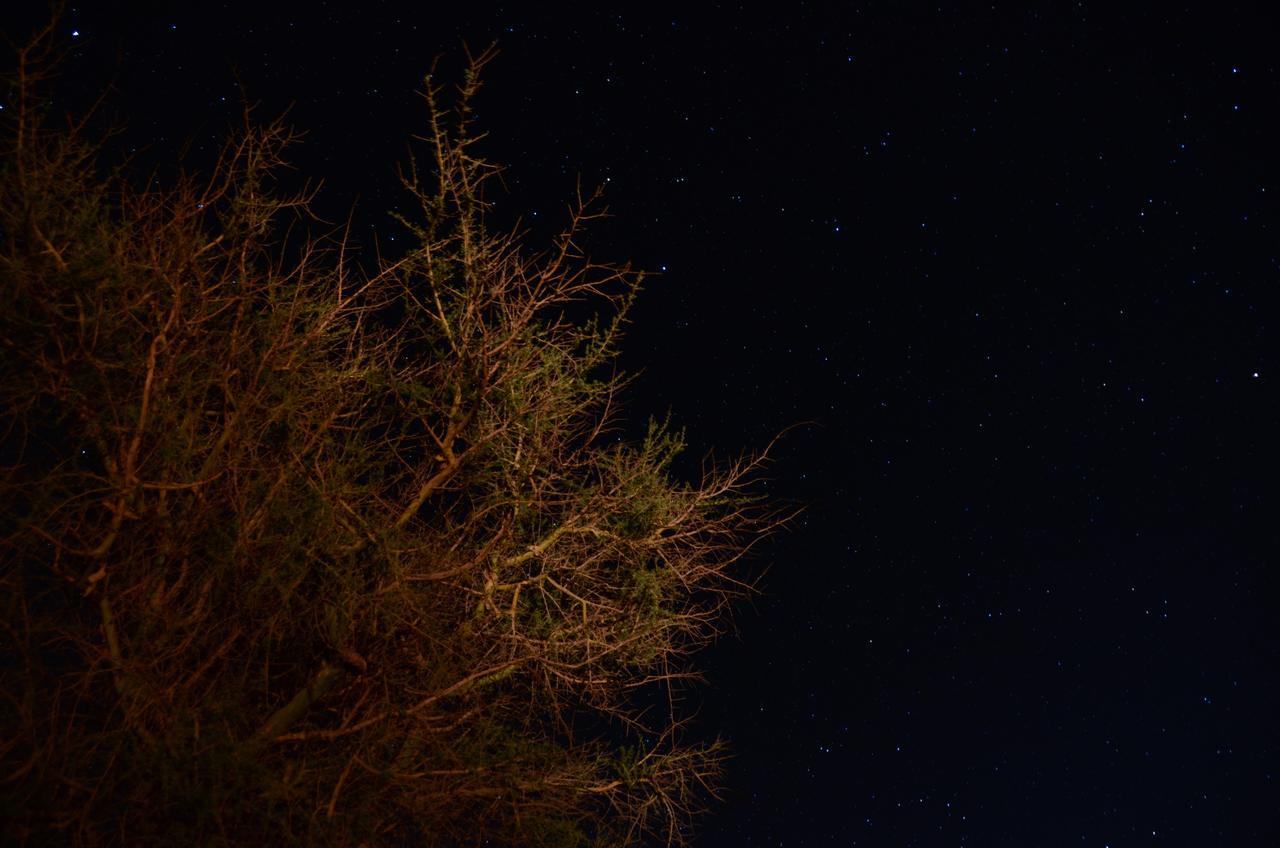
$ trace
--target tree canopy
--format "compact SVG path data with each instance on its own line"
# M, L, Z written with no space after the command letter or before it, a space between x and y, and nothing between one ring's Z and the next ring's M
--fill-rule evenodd
M749 489L762 455L706 465L700 480L679 480L670 470L682 437L658 422L637 442L620 437L616 346L642 274L592 259L582 247L582 229L601 213L596 196L578 196L559 236L538 250L486 226L486 198L498 169L478 156L470 109L491 51L472 57L461 84L449 90L426 78L427 141L399 175L417 210L400 218L416 241L401 257L360 262L343 234L309 235L306 192L284 193L276 177L296 136L280 122L244 122L210 172L139 183L104 167L88 121L54 122L45 90L58 49L50 29L19 50L4 114L0 190L0 657L0 815L8 844L242 844L603 845L684 841L694 813L716 789L724 747L686 742L678 692L698 675L693 653L721 630L729 602L749 589L735 564L780 518Z

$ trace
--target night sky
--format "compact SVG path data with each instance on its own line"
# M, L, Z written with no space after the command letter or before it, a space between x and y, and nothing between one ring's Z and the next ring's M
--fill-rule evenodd
M776 5L759 12L732 5L584 6L316 2L303 4L82 4L68 10L64 27L73 51L60 103L75 108L109 83L107 115L125 125L113 149L135 151L139 168L171 160L184 145L198 168L240 116L241 86L263 119L282 113L309 136L293 156L298 176L325 179L317 210L333 222L352 217L357 242L395 253L396 166L427 114L414 92L437 54L447 75L461 68L464 44L500 46L478 106L486 156L508 166L495 221L523 220L535 237L558 225L577 184L604 184L612 217L590 239L593 255L653 269L624 347L623 368L640 374L628 398L633 422L667 414L688 433L690 474L704 455L760 447L784 428L767 492L806 511L756 559L763 593L737 615L737 633L703 656L710 684L688 695L698 735L726 734L736 751L723 802L703 821L698 845L1255 846L1280 844L1280 704L1273 443L1280 433L1274 318L1280 302L1280 62L1275 21L1216 2L1123 13L1113 3Z

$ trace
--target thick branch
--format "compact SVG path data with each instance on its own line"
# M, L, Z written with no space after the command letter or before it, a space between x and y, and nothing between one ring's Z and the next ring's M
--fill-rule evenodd
M323 697L338 683L345 677L345 671L338 666L324 665L307 686L301 690L283 707L276 711L248 741L244 746L246 750L252 751L260 748L282 734L305 714L314 703Z

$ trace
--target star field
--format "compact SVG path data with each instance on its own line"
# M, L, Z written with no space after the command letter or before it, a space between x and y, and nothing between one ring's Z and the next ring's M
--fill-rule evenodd
M591 237L591 252L656 271L637 305L621 365L639 375L628 402L635 425L670 411L689 436L688 474L706 454L760 446L786 427L766 491L806 511L758 557L762 591L705 659L710 685L689 692L700 734L726 734L737 751L723 802L705 819L698 845L1025 846L1264 845L1280 837L1276 772L1280 754L1274 477L1268 461L1280 424L1273 326L1280 282L1279 68L1261 19L1214 3L1141 15L1094 3L968 8L943 4L782 5L760 13L735 5L579 9L468 4L438 12L413 3L317 4L136 4L128 15L83 4L67 10L73 62L94 82L114 77L112 104L127 126L115 142L146 166L187 144L194 162L211 155L247 98L309 133L294 159L298 177L325 178L318 210L330 222L352 217L359 240L394 252L395 167L424 114L413 93L435 55L456 69L463 44L500 44L478 111L487 156L508 166L493 215L542 237L556 228L576 183L604 186L612 215Z

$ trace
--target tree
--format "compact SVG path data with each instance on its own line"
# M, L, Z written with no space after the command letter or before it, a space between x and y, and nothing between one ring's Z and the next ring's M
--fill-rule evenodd
M401 176L420 213L401 220L417 239L405 256L362 271L344 237L299 235L311 193L283 194L275 177L295 136L280 123L246 123L207 176L183 175L167 187L101 174L86 120L56 128L40 92L57 57L51 27L17 53L0 176L0 329L2 665L1 813L8 843L579 845L680 842L722 768L723 746L685 744L677 694L698 672L690 659L722 627L728 603L748 589L734 565L779 518L747 490L763 455L708 467L696 483L681 482L669 471L682 439L658 423L636 444L618 438L616 344L641 274L591 260L580 247L582 227L600 215L595 196L577 199L564 232L540 253L486 227L485 193L498 170L477 156L469 109L491 50L473 58L449 108L435 76L427 77L427 166L410 160Z

